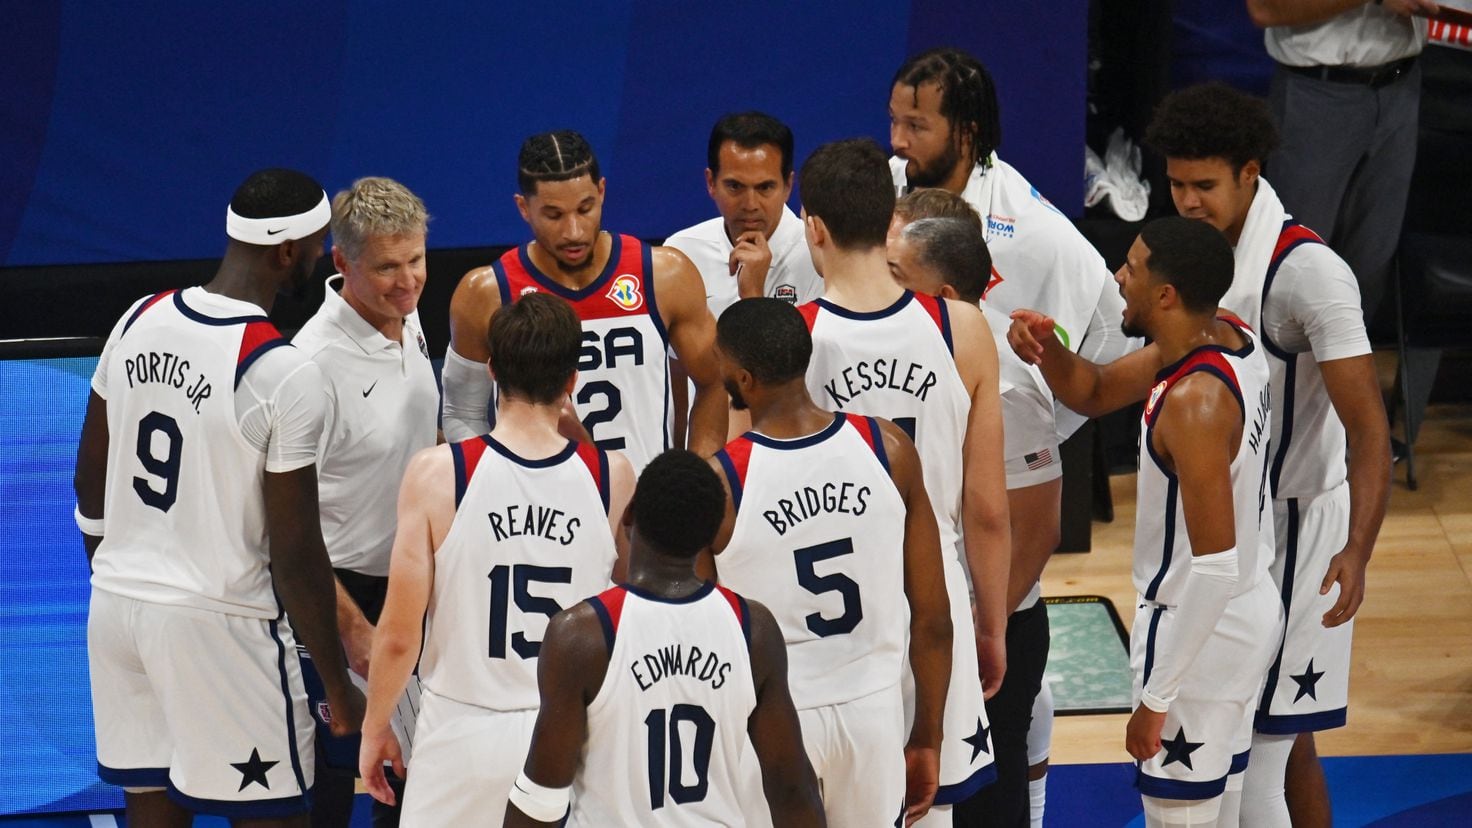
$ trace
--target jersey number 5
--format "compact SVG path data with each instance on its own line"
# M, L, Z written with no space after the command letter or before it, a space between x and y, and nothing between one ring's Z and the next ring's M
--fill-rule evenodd
M144 469L150 474L162 480L163 486L162 491L155 489L149 480L135 476L132 481L133 488L144 504L166 513L176 501L182 448L182 435L175 418L154 410L139 420L136 454ZM167 444L162 459L155 454L155 434L162 435Z
M506 658L509 605L508 594L514 590L514 601L520 611L527 614L543 613L549 620L563 609L555 599L530 594L531 582L571 584L571 567L547 567L524 564L510 566L502 564L493 568L488 576L491 582L489 632L489 657L502 659ZM511 648L524 660L538 657L541 642L529 640L523 631L510 635Z
M652 710L646 718L648 757L648 778L651 808L655 810L664 807L666 793L677 804L703 801L707 794L709 781L708 776L716 725L707 711L699 705L675 704L668 711L663 708ZM694 740L690 762L695 784L684 783L685 751L681 736L681 723L693 726Z
M864 617L858 584L848 576L838 572L819 576L816 570L816 563L854 553L852 540L848 538L794 550L794 558L799 586L815 595L836 591L843 599L843 611L838 617L829 619L817 612L807 615L805 619L807 627L820 638L852 632Z

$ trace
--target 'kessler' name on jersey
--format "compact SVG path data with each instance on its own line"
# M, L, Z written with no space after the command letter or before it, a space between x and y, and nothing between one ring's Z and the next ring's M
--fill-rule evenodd
M692 645L688 646L676 643L660 647L656 651L644 654L630 663L630 670L641 691L646 691L664 679L674 676L683 676L709 683L712 689L719 689L724 685L732 664L715 653L704 651L699 647Z
M838 513L860 516L866 511L871 490L869 486L844 481L824 483L821 487L806 486L793 492L790 497L779 498L772 508L764 510L761 514L779 535L784 535L787 530L812 517L827 513Z
M189 376L190 364L188 360L167 352L142 352L125 360L125 373L130 389L141 384L160 384L182 390L198 414L203 401L211 396L212 386L202 372L191 381Z
M531 504L511 504L497 511L487 513L496 542L500 542L517 537L539 537L567 547L575 540L575 533L581 522L579 517L568 518L565 512L557 508Z
M907 368L900 360L879 358L873 361L861 361L842 370L839 375L824 384L824 389L833 405L840 409L857 396L872 389L896 389L912 395L924 402L930 389L937 384L937 374L919 363L910 362Z

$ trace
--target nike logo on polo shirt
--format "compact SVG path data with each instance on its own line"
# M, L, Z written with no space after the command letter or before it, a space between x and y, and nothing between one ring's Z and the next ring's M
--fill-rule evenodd
M366 399L376 386L377 382L376 380L375 382L362 392L362 396Z

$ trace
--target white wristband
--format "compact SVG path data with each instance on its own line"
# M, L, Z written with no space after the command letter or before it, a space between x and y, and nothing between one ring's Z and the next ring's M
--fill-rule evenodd
M1168 712L1169 706L1172 700L1167 700L1160 698L1147 690L1143 690L1141 697L1141 704L1153 712L1162 714Z
M76 524L83 534L94 537L102 537L104 534L105 522L105 518L88 518L83 515L80 510L79 503L74 509L74 519Z
M514 783L509 796L509 802L514 805L530 818L543 822L555 822L562 819L569 809L571 786L560 788L548 788L531 781L523 770Z

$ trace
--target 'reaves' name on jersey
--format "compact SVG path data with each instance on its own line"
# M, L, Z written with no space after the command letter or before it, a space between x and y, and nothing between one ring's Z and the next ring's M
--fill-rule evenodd
M924 401L928 393L936 384L938 379L935 372L918 363L910 362L906 368L900 360L880 358L873 361L861 361L842 370L839 375L824 384L824 390L832 404L840 409L859 395L872 389L894 389L910 394Z
M212 385L202 372L191 383L189 377L190 362L172 353L148 351L125 360L125 373L130 389L142 384L160 384L182 390L197 414L203 401L211 396Z
M641 691L646 691L664 679L676 676L682 676L708 683L712 689L721 689L733 664L714 652L704 651L698 646L675 643L658 648L655 652L644 654L630 663L630 670Z
M534 504L511 504L498 511L489 512L488 516L493 534L497 542L503 542L509 538L524 537L538 537L567 547L575 540L576 531L582 520L577 517L568 518L563 510Z
M843 481L824 483L821 487L805 486L793 492L790 497L778 498L773 508L764 510L762 515L779 536L807 519L823 514L837 513L861 516L866 511L871 490L869 486Z

